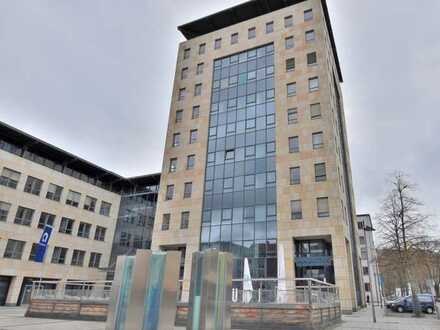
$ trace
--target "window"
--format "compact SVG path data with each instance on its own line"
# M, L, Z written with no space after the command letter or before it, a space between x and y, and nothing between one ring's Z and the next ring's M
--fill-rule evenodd
M2 221L6 222L7 220L7 219L11 205L11 204L6 202L0 201L0 221Z
M319 90L319 78L317 77L313 77L315 78L310 78L309 81L309 91L312 92Z
M206 44L204 43L202 44L200 44L199 47L199 55L201 55L205 54L206 48Z
M361 253L362 259L367 259L368 257L367 249L363 247L361 249Z
M268 33L272 33L274 30L274 22L272 21L267 23L266 24L266 31L267 35Z
M112 204L104 201L101 202L100 214L105 216L109 216L110 214Z
M189 220L190 212L182 212L181 215L181 224L180 228L183 229L187 229L189 225Z
M24 191L25 192L39 196L42 187L43 181L37 178L30 176L28 176L25 184Z
M97 199L90 196L86 196L83 208L85 209L83 210L87 210L91 212L94 212L96 207L97 201Z
M24 225L29 226L31 225L32 219L34 214L34 210L32 209L20 206L19 206L17 210L16 215L14 222L16 224Z
M317 63L317 53L315 52L311 52L313 53L308 53L307 56L307 64L310 66L316 65Z
M292 71L295 69L295 58L291 58L286 60L286 70L287 72Z
M89 238L90 234L91 226L92 225L84 222L80 222L78 229L77 236L80 237L85 238Z
M308 21L313 20L313 10L311 9L307 10L305 10L304 13L304 21Z
M298 113L297 108L291 108L293 109L288 109L288 124L294 124L298 123Z
M198 130L196 129L190 131L190 139L189 143L192 144L197 142L198 134Z
M61 220L60 225L59 232L62 233L71 235L73 231L73 228L74 220L69 218L63 217Z
M320 103L315 103L317 104L312 104L310 105L310 109L311 119L317 119L321 118L321 108Z
M196 74L198 75L203 74L204 68L204 63L199 63L198 65L197 63Z
M307 42L309 42L315 40L315 32L314 30L310 30L305 32L305 38Z
M69 191L66 200L66 204L74 207L78 207L79 205L81 194L77 192L70 190Z
M294 37L292 36L285 39L285 48L288 49L292 49L294 46Z
M172 173L176 172L177 168L177 158L172 158L171 160L170 158L169 171L171 173Z
M363 274L365 275L369 275L369 271L368 267L363 267Z
M163 214L162 224L161 229L163 231L169 230L170 224L170 214Z
M202 84L200 83L198 84L196 84L195 87L194 92L194 96L200 96L202 92Z
M21 173L10 169L5 167L4 167L2 171L2 173L0 177L0 185L6 186L11 188L16 189L17 186L21 175Z
M187 158L187 167L186 165L187 170L189 170L194 169L195 163L195 155L188 155Z
M192 182L188 182L184 184L184 193L183 198L191 198L192 192Z
M221 47L221 43L222 39L220 38L219 38L215 40L214 45L214 49L220 49Z
M95 234L94 239L98 241L105 241L106 229L105 227L97 226L95 232Z
M176 112L175 123L178 123L182 122L183 116L183 110L177 110Z
M55 218L55 215L44 212L42 212L40 216L39 222L37 227L43 230L46 225L51 226L53 226Z
M103 256L99 253L93 252L91 252L89 262L89 268L99 268L100 264L101 256Z
M317 213L318 217L322 218L323 217L329 217L330 213L329 208L329 204L328 199L327 197L323 197L321 198L317 198Z
M71 261L71 265L74 266L83 266L85 257L85 251L75 249L73 252Z
M235 33L231 34L231 44L236 44L238 43L238 39L239 35L238 33Z
M297 185L301 183L300 174L300 167L294 167L290 168L290 184L293 185Z
M39 244L37 243L33 243L31 249L29 256L29 261L35 261L35 259L36 257ZM44 255L43 259L44 261L44 257L45 257Z
M130 247L131 235L130 233L122 232L120 233L119 242L119 246L124 247Z
M192 119L196 119L199 118L200 112L200 106L193 106L192 111Z
M250 28L248 30L248 39L254 39L256 36L256 28L254 27Z
M292 201L291 202L291 219L294 220L302 219L302 211L301 200L294 200Z
M180 90L179 88L178 101L181 101L185 99L186 94L186 90L185 88L181 88Z
M312 140L313 148L314 150L323 148L323 134L322 132L312 133Z
M143 239L142 236L138 235L135 235L133 241L133 247L136 249L143 249L144 247Z
M66 255L68 250L67 248L59 247L56 246L53 251L51 263L58 264L65 264Z
M165 200L171 200L173 199L174 191L174 185L168 185L166 189L166 193Z
M287 95L288 97L295 96L296 94L296 83L294 82L295 83L291 83L287 84Z
M293 16L291 15L284 17L284 26L287 28L293 26Z
M225 160L233 160L235 157L235 150L233 149L229 150L226 150L225 155Z
M176 147L180 146L180 133L174 133L173 136L172 147Z
M188 59L190 56L190 48L186 48L188 49L185 49L183 55L183 59Z
M4 258L15 259L20 260L22 257L23 249L24 251L25 242L23 241L16 240L12 239L8 239L7 245L4 254Z
M50 183L48 187L48 192L47 190L46 198L55 201L60 201L62 192L63 191L63 187L57 185L52 183Z
M324 163L319 163L314 165L315 169L315 181L318 182L326 181L326 164Z
M299 151L299 137L297 136L293 137L289 137L289 153L298 153Z
M187 67L183 68L182 67L181 74L181 80L183 80L187 78L188 76L188 71L189 71Z

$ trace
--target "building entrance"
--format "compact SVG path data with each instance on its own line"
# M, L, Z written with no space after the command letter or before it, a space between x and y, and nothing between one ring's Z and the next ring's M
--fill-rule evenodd
M9 289L11 278L11 277L0 276L0 306L4 306L5 305Z

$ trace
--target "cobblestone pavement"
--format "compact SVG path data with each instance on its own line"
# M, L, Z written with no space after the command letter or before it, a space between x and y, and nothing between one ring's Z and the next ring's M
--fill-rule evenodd
M440 320L437 320L435 315L424 315L424 317L419 319L413 318L411 313L399 314L389 311L385 317L384 309L377 307L376 308L377 323L373 323L372 318L372 313L371 308L365 309L359 312L354 313L351 315L343 316L343 322L331 329L334 330L346 330L350 329L355 330L368 330L372 329L377 330L440 330Z

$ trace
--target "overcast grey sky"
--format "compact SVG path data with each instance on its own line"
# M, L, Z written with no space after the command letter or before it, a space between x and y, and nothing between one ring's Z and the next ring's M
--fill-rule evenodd
M0 119L14 126L117 173L129 176L160 172L178 42L184 40L175 28L181 24L239 3L244 0L159 0L0 0ZM418 185L419 192L429 213L439 214L438 198L440 194L439 147L435 134L440 125L439 103L440 49L439 33L440 29L440 1L434 0L370 0L366 1L328 0L338 50L345 82L343 88L358 213L377 213L379 199L383 196L386 175L396 169L406 171Z

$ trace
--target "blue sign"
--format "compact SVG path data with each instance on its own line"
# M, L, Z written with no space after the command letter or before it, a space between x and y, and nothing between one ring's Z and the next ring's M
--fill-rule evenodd
M35 262L43 262L44 258L47 248L50 237L53 230L53 226L45 225L42 235L38 244L35 258Z

